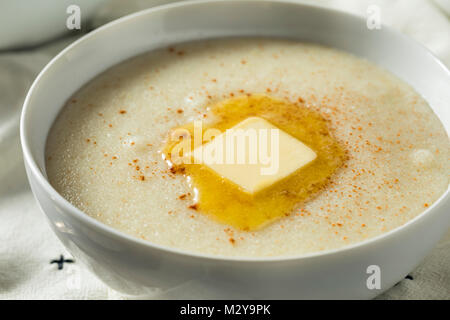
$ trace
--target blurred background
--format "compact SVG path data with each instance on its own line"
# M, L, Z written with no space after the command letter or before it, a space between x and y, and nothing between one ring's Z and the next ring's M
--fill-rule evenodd
M60 272L49 261L62 255L70 257L48 227L44 217L35 203L27 182L22 162L19 139L19 117L24 98L32 82L42 68L62 49L83 35L108 22L140 10L177 1L163 0L0 0L0 299L119 299L126 298L106 287L86 271L74 264ZM450 0L299 0L299 2L313 3L364 16L370 14L369 8L375 4L380 10L381 23L397 29L425 45L448 66L450 66ZM409 277L380 297L387 299L449 298L448 291L450 284L450 254L450 233L427 260ZM68 30L66 22L72 12L67 10L72 4L80 7L81 19L80 29ZM194 299L196 288L190 288L192 292ZM165 298L176 298L166 294Z

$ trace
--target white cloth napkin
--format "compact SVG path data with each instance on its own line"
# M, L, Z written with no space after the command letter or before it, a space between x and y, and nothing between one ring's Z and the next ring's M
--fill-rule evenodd
M59 271L57 262L51 263L52 260L59 260L62 254L66 260L73 258L67 252L48 226L45 216L40 212L30 191L23 167L18 138L18 117L25 94L33 79L46 63L59 51L78 36L74 36L30 50L9 52L5 51L0 53L0 299L122 299L129 298L110 289L75 261L63 263L63 268ZM316 0L314 2L366 16L369 5L376 5L380 8L381 22L394 27L423 43L450 67L450 23L445 13L431 1L422 0ZM383 299L450 299L450 231L446 236L422 264L405 279L378 298ZM113 0L106 3L97 13L90 25L96 26L119 16L166 1L139 0L127 1L128 6L117 0ZM151 298L202 298L201 288L187 288L185 292L159 294Z

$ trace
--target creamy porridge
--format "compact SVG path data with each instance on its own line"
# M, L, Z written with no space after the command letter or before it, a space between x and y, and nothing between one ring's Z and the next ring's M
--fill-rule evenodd
M88 83L69 100L52 127L47 143L47 174L52 185L70 202L95 219L126 233L154 243L191 251L228 256L270 256L302 254L341 247L379 235L403 224L425 210L447 190L449 181L449 139L441 123L424 100L410 87L389 73L366 61L336 50L315 45L283 40L259 39L222 39L184 44L147 53L115 66ZM202 164L178 170L169 166L166 155L168 134L173 130L199 120L214 124L223 131L248 117L260 117L305 144L317 154L299 171L256 194L242 193L222 179L217 180L212 171L198 171Z

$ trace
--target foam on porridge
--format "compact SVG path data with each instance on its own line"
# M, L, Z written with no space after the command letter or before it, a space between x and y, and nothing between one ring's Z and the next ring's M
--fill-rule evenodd
M425 210L447 190L449 182L450 156L449 139L441 123L424 100L409 86L389 73L370 63L343 52L320 46L285 40L261 39L221 39L184 44L147 53L122 63L108 70L87 84L68 101L52 127L47 143L47 173L51 183L65 198L90 216L116 229L154 243L196 252L229 256L272 256L302 254L341 247L379 235L403 224ZM222 224L190 207L192 192L184 176L172 173L161 156L161 149L170 129L209 116L208 107L223 100L248 94L264 94L287 101L302 103L325 117L334 136L347 151L349 158L324 190L286 217L280 219L259 230L247 232Z

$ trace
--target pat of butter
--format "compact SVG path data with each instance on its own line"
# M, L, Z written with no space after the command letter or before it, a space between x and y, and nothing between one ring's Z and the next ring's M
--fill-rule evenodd
M315 152L303 143L260 117L251 117L244 120L225 132L218 135L210 141L196 148L192 152L195 163L200 163L208 167L222 177L230 181L249 193L253 194L279 181L314 160L317 156Z

